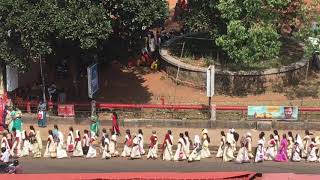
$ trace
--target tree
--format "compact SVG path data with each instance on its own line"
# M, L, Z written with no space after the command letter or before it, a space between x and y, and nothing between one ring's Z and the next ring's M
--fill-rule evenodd
M289 35L294 34L291 32L298 32L303 30L301 23L309 24L306 17L310 16L307 13L305 3L301 0L215 0L211 0L207 1L201 0L189 0L189 4L190 10L185 14L184 18L188 26L195 31L209 31L215 39L215 44L223 50L233 62L244 64L250 66L250 64L275 58L279 55L281 44L280 38L283 36L283 29L286 25L290 30Z
M112 34L111 19L103 7L100 1L76 0L66 0L61 4L56 9L55 13L52 19L54 25L57 31L57 37L61 39L68 39L77 42L80 47L84 49L98 48L99 41L103 41L108 39L109 35Z
M74 45L82 49L88 49L97 48L99 42L107 39L112 32L110 22L110 18L103 7L101 3L84 0L3 0L0 4L0 37L2 40L0 43L0 58L8 63L22 68L26 66L30 60L36 60L40 57L45 57L54 53L56 40L70 40L74 42Z
M162 26L168 15L168 6L166 0L103 0L104 8L109 12L112 19L112 26L114 31L117 36L124 38L131 38L140 37L147 30L154 27Z
M30 60L37 60L40 56L44 58L56 53L57 43L70 44L73 48L88 52L92 52L96 53L102 50L103 44L112 36L116 36L125 39L139 39L146 29L154 27L163 23L168 14L166 1L162 0L85 0L2 0L0 3L0 58L10 64L15 65L24 69Z
M47 4L41 4L42 6L40 9L38 2L35 2L23 0L4 0L0 5L1 22L2 26L0 28L0 36L2 40L0 43L0 58L10 64L16 65L20 68L24 68L29 59L33 59L41 55L47 55L52 52L52 48L50 42L48 41L50 33L53 29L49 21L46 21L46 17L48 17L48 8Z

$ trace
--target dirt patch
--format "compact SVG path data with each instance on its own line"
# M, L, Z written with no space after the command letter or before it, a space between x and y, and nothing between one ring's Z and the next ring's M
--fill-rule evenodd
M120 66L114 66L112 67L108 67L100 77L104 78L102 84L105 85L101 87L98 100L103 102L122 103L161 103L162 96L165 104L208 104L208 99L206 96L206 91L180 85L178 85L168 78L164 72L143 72L136 70L130 70L124 69ZM315 106L320 105L320 102L318 97L319 91L320 77L316 73L308 77L309 80L298 86L287 87L283 87L281 91L275 92L266 92L260 95L251 95L240 97L235 96L215 95L212 99L213 104L222 105L292 105Z

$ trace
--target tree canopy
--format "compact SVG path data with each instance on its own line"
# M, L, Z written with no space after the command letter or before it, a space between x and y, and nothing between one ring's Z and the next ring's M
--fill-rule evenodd
M184 19L187 25L194 31L209 31L215 39L215 44L223 50L231 60L237 63L240 62L244 64L248 64L271 59L276 58L279 54L281 43L280 39L283 35L283 29L289 27L290 30L289 35L294 35L303 31L303 29L308 28L310 14L316 15L310 12L310 8L307 8L303 0L189 0L189 11L184 14Z
M144 31L142 27L150 28L164 21L167 16L167 7L165 1L161 0L134 0L130 1L122 0L110 0L106 1L102 0L1 0L0 5L0 59L19 68L24 68L30 60L36 60L40 57L46 57L55 53L55 46L58 40L59 42L71 41L73 46L85 50L94 50L101 49L103 42L107 41L110 36L121 33L127 38L134 37Z
M152 28L156 26L162 26L168 15L168 6L166 0L103 0L104 7L106 8L107 12L109 12L112 18L112 26L115 32L118 35L124 38L133 37L139 36L145 32L145 30Z

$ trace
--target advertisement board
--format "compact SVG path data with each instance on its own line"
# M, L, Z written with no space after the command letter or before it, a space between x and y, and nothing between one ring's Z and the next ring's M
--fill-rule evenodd
M70 104L66 105L66 104L63 105L59 104L58 107L58 116L68 117L72 117L75 116L74 105Z
M272 119L279 120L298 120L298 107L294 106L248 106L248 110L247 117L249 120L274 120Z
M98 77L98 69L97 64L93 64L95 65L90 66L87 68L88 80L88 94L89 98L93 98L93 95L97 92L99 88Z

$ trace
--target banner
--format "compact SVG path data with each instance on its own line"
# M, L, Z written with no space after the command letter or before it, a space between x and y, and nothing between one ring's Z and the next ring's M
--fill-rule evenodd
M64 104L64 105L59 104L58 107L58 116L71 117L75 116L75 114L74 105L69 104L69 105Z
M14 90L18 88L18 73L17 69L7 65L6 68L6 79L7 83L6 84L7 90L8 92L12 92Z
M270 120L274 119L279 120L298 120L298 107L294 106L248 106L248 113L247 115L248 119L253 120L257 119L258 120Z
M93 64L95 65L90 66L87 68L88 80L88 94L89 98L93 98L93 95L97 92L99 88L98 79L98 71L97 64Z

